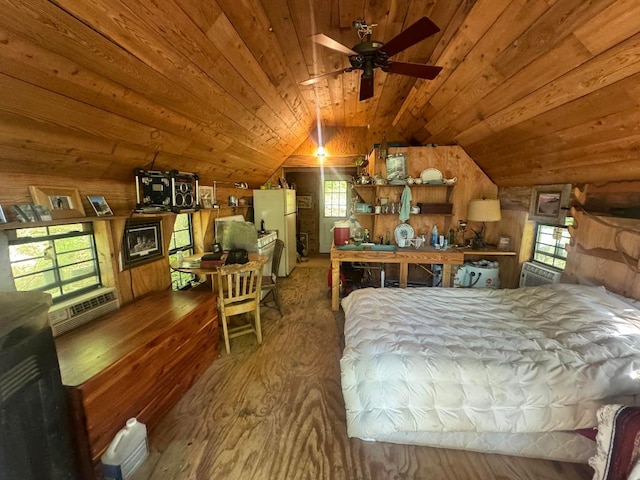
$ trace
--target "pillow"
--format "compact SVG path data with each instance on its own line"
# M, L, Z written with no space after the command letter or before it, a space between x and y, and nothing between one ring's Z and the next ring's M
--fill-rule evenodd
M593 480L640 480L640 466L634 468L640 455L640 407L633 407L618 405L605 405L598 410L597 415L598 422L597 445L596 455L589 459L589 465L595 470Z

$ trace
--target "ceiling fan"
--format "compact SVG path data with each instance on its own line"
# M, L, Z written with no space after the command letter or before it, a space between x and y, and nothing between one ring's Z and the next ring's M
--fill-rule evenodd
M350 48L323 34L312 35L312 40L321 45L349 56L350 67L315 77L299 83L301 85L310 85L318 82L325 77L357 70L362 70L359 99L361 101L371 98L374 93L373 71L377 68L389 73L393 73L426 79L434 79L443 67L403 62L397 62L389 59L393 56L440 31L438 27L428 17L423 17L386 43L371 39L372 29L376 24L367 25L364 21L358 20L353 22L353 28L357 30L361 42Z

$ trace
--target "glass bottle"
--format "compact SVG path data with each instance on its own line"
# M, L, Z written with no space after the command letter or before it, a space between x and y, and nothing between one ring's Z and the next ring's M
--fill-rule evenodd
M384 243L387 245L390 245L391 241L390 234L390 230L387 229L385 235Z
M366 243L370 243L370 236L369 229L367 228L364 229L364 233L363 242Z

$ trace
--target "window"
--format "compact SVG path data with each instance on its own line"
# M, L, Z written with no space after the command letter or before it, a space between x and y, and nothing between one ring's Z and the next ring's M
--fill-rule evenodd
M54 226L46 226L16 229L11 235L9 242L9 256L13 278L17 291L40 291L52 294L54 302L69 298L101 286L101 282L94 237L91 223L79 223Z
M177 261L178 251L185 255L192 255L194 252L191 216L190 214L177 214L174 225L174 229L171 238L169 249L169 261L173 262ZM195 275L187 273L174 271L172 269L171 276L173 290L179 290L188 286L196 279Z
M324 217L338 217L343 218L347 216L347 205L348 201L347 188L347 182L342 180L325 180L324 185Z
M536 238L534 248L534 260L540 263L562 270L565 268L567 255L566 246L570 240L570 236L567 226L572 224L572 218L567 217L565 221L565 226L558 226L538 224L536 231Z

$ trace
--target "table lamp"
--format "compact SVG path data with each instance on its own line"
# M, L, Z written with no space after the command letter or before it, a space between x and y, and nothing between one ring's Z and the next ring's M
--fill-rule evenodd
M498 199L488 199L484 198L480 199L475 199L470 201L468 206L467 221L483 222L479 231L472 228L476 236L476 246L482 248L486 247L484 239L484 231L486 226L486 222L491 222L500 221L501 219L500 203Z

